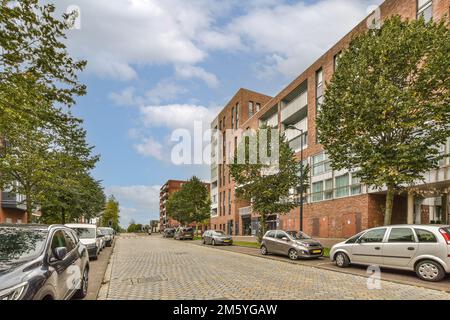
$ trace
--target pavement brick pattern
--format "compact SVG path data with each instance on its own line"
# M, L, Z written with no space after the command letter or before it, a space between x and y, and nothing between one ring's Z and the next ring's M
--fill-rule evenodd
M104 295L100 299L122 300L161 299L179 300L188 299L197 300L206 299L259 300L266 299L270 300L287 299L295 300L306 299L401 299L450 300L450 294L440 291L383 281L379 290L367 290L367 278L363 277L255 257L237 253L216 250L211 248L198 246L185 241L176 241L172 239L165 239L155 236L135 236L119 237L111 260L109 280L103 289Z

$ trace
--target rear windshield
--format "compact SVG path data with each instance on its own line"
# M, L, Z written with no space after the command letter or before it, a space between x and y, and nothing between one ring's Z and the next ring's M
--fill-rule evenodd
M17 228L0 228L0 262L17 263L33 259L40 255L44 249L48 233L46 230L36 230Z
M94 228L74 228L72 229L76 232L79 239L89 239L96 238L96 229Z
M445 231L446 231L447 234L450 235L450 227L445 227L441 228Z

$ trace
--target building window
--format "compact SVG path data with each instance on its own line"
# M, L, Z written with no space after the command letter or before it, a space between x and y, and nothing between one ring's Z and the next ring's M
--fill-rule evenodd
M234 129L235 121L234 123L234 118L235 108L233 107L231 111L231 125L232 129Z
M329 160L328 155L324 152L320 153L320 154L313 156L313 176L315 176L332 171L331 165L331 161Z
M343 54L341 50L340 52L335 55L334 58L334 71L336 71L339 64L339 61Z
M323 181L319 181L312 184L312 190L313 192L312 197L312 201L315 202L322 201L324 197L323 188L324 185Z
M355 176L355 174L352 174L351 189L351 195L357 195L362 193L362 187L361 180L360 178Z
M260 103L256 103L255 108L255 113L259 112L261 109L261 104Z
M432 0L418 0L417 3L417 7L418 9L417 14L417 18L423 17L426 23L432 20L433 11Z
M239 103L236 104L235 113L236 111L235 118L235 128L238 129L239 127L239 115L240 107Z
M327 200L332 199L333 197L333 179L329 179L325 181L324 199Z
M248 118L251 118L254 114L253 106L253 102L251 101L249 101L248 110Z
M346 174L338 177L336 177L335 182L336 187L335 192L337 198L341 197L345 197L349 195L349 174Z

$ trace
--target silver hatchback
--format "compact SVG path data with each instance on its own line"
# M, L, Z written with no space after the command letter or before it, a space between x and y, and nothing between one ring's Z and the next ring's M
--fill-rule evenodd
M300 258L320 258L323 254L323 248L321 244L304 233L302 232L277 230L267 231L263 238L260 249L261 249L261 254L265 255L272 253L286 255L292 260L296 260Z
M450 226L424 225L397 225L374 228L367 230L358 234L343 242L337 244L333 246L330 252L330 259L335 262L338 267L346 267L351 264L370 265L376 265L382 267L415 271L418 277L423 280L430 281L441 281L450 271Z

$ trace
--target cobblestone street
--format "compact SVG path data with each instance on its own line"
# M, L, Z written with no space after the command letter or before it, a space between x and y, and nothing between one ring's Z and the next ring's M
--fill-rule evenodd
M267 299L418 299L434 300L441 299L450 299L450 294L444 292L384 281L381 282L381 289L367 290L367 278L363 277L266 259L194 245L187 241L176 241L172 239L163 239L159 235L149 236L124 235L118 238L106 275L106 282L100 291L99 299L217 299L248 299L252 300Z

